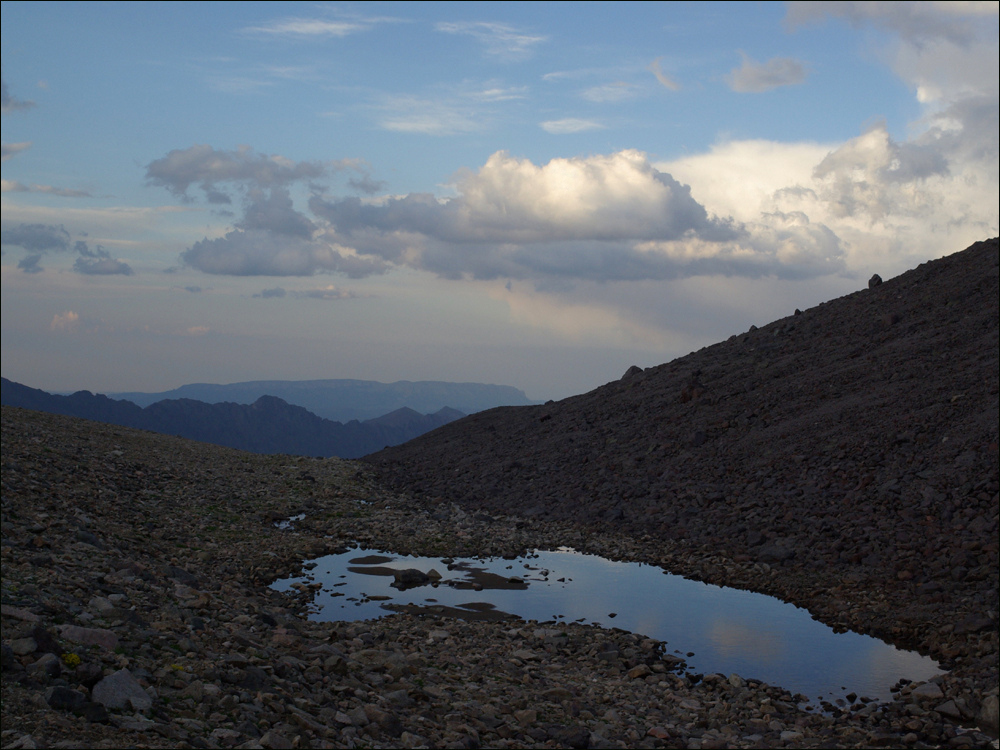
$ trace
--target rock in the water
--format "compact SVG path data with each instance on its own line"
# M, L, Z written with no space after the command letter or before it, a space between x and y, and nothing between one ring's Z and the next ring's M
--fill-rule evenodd
M392 586L399 589L403 589L425 585L431 581L430 576L422 571L413 568L393 572L394 580Z

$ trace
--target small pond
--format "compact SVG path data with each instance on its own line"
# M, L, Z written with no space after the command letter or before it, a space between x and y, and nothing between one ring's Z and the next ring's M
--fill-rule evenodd
M297 584L322 583L315 596L312 619L323 621L353 621L379 618L401 609L477 619L515 619L583 623L620 628L667 642L667 653L684 658L689 672L735 674L782 687L814 701L838 702L851 693L878 700L890 700L890 688L901 679L921 681L942 673L933 660L854 632L838 633L812 618L808 611L768 596L689 580L652 565L618 562L569 550L538 551L517 559L463 559L405 556L361 548L321 558L307 564L308 575L274 582L274 589L285 591ZM421 571L408 582L400 571Z

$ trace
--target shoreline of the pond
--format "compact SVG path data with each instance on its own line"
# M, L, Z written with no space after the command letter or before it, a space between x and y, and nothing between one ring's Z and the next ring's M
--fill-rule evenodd
M533 543L524 541L505 547L503 552L476 552L468 539L456 546L427 545L423 540L388 534L355 534L348 537L327 538L326 555L332 550L345 550L350 546L365 546L382 551L398 550L392 554L446 557L495 558L514 559L535 550L552 551L567 547L579 553L598 556L614 562L636 563L661 568L664 572L691 581L770 597L808 612L811 618L839 633L852 632L873 638L898 649L915 652L936 662L949 674L956 666L952 653L945 653L916 634L912 625L887 617L893 624L886 624L871 617L848 617L862 612L861 597L843 596L843 591L832 592L843 598L843 605L834 609L819 599L832 593L830 589L820 589L801 582L795 570L776 565L729 558L716 550L701 549L697 552L676 548L653 550L649 546L657 540L647 536L640 539L614 534L586 532L569 526L570 534L529 534L532 538L546 540ZM275 555L284 562L274 568L267 580L268 586L280 578L302 573L302 566L311 559L300 555ZM850 581L846 581L837 588L850 588ZM293 525L283 531L295 530Z
M858 710L866 704L892 702L895 694L946 674L932 659L877 638L852 631L836 633L803 607L765 595L678 576L658 564L616 561L566 547L528 550L519 557L478 555L456 561L454 555L412 556L382 545L369 547L347 542L338 553L303 562L302 574L271 583L277 591L282 583L312 596L308 616L315 621L364 621L390 616L395 612L478 621L535 623L556 628L571 622L637 634L672 647L674 667L700 679L703 673L736 674L745 679L792 689L811 710ZM525 587L536 586L530 604L527 595L457 583L457 579L443 579L433 566L445 566L449 572L491 571L485 575L496 577L504 569L523 567ZM682 606L675 598L687 598L682 619L652 604L658 588L673 594L672 606ZM648 603L635 608L621 590L607 591L608 583L638 587ZM740 650L703 635L721 626L724 638L731 639L734 629L747 647ZM428 569L434 575L417 585L399 586L399 574L405 570L417 576ZM482 602L460 603L461 595L449 593L450 589L473 590ZM537 615L543 606L555 610L574 605L577 611L557 613L547 619ZM758 656L759 649L749 648L751 638L756 645L768 641L773 653ZM548 579L562 573L564 584L552 590ZM390 577L397 572L393 593L380 578ZM577 577L570 595L567 564ZM602 594L612 599L596 606L592 601ZM322 605L318 600L325 594L339 599ZM824 654L829 664L815 663L819 652ZM335 593L332 587L348 587ZM577 601L582 594L587 604Z
M314 517L302 523L301 538L314 540L305 554L294 555L284 548L260 579L263 584L300 571L302 561L343 546L347 541L407 553L446 556L515 556L534 548L553 548L565 545L610 559L657 565L687 579L771 596L809 611L813 618L839 632L853 630L896 647L915 651L938 661L947 671L939 685L947 700L958 703L961 713L942 715L941 721L975 720L980 726L993 727L989 706L995 701L995 663L989 663L990 633L958 636L961 616L944 607L932 613L930 621L916 616L923 611L915 594L910 607L890 606L890 597L873 592L870 578L857 578L857 571L846 574L838 569L798 569L788 561L772 565L765 575L753 561L727 555L723 546L688 545L683 538L666 538L647 534L636 536L592 526L577 526L567 522L530 520L514 516L475 514L453 505L446 508L389 492L344 515L335 535L329 535L330 522ZM314 509L307 505L289 507L289 514ZM305 613L305 602L299 603L299 612Z

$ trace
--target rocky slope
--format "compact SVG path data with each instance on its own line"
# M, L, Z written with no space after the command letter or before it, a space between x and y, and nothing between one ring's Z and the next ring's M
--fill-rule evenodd
M358 464L339 460L256 455L149 433L4 407L2 417L2 744L4 748L59 747L300 747L592 747L645 748L945 746L990 747L989 737L959 727L962 712L978 708L967 678L951 678L902 687L897 701L881 705L862 701L826 714L801 709L793 694L737 675L691 675L668 652L676 647L622 631L572 624L463 621L428 613L357 623L312 623L303 616L315 590L306 584L292 597L267 589L268 582L302 568L302 561L357 541L371 547L433 555L508 554L567 543L605 555L648 556L655 547L616 533L588 534L567 524L466 513L455 507L431 514L402 497L388 496ZM273 521L305 513L293 529L278 529Z
M704 579L775 594L805 607L830 624L852 628L921 650L983 677L982 691L997 688L998 528L998 241L994 238L861 291L770 323L645 372L632 367L622 379L584 395L541 406L482 412L367 458L386 482L432 508L441 505L572 523L591 532L617 530L649 543L649 562L668 562ZM775 574L754 572L762 564Z

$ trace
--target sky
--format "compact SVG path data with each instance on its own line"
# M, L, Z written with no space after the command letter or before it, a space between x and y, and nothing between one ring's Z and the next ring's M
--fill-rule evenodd
M865 286L874 272L887 279L998 233L998 2L714 3L54 3L2 3L2 221L0 367L5 377L49 391L161 391L188 383L283 379L439 380L513 385L537 400L565 398L618 378L631 366L650 367Z

